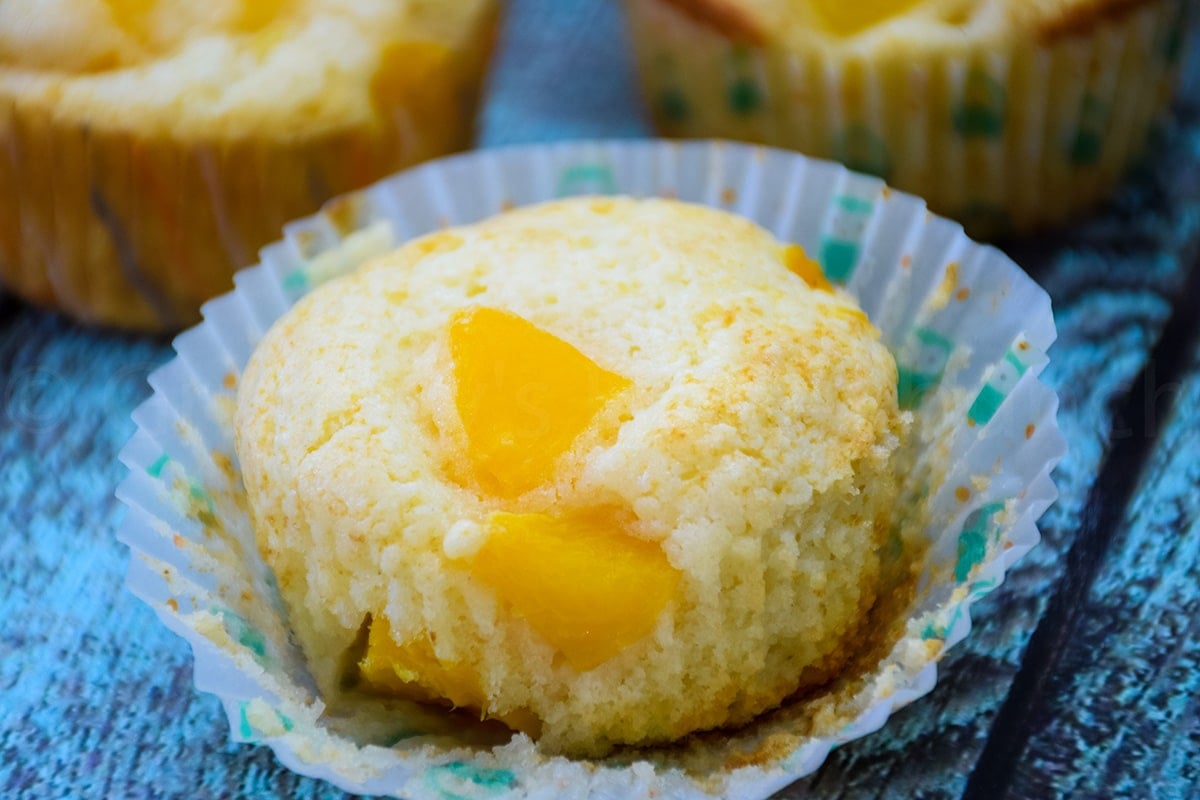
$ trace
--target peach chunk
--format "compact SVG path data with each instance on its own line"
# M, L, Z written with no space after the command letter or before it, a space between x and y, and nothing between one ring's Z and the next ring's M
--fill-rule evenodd
M361 678L374 688L387 691L419 701L448 700L455 706L478 707L483 703L483 696L473 671L454 664L443 663L437 658L429 641L421 637L400 646L392 637L387 619L381 617L372 621L369 630L367 646L359 665Z
M456 384L456 405L467 436L467 454L480 487L502 498L513 498L553 478L556 462L609 399L631 384L626 378L601 368L573 346L511 313L483 307L459 312L452 321L449 337Z
M128 34L143 42L149 39L151 21L149 17L155 10L158 4L158 0L106 0L112 16L113 22Z
M423 88L429 81L429 76L446 67L451 54L445 45L429 41L400 41L388 45L382 53L380 63L370 82L369 91L376 106L382 110L410 104L415 97L427 94ZM451 99L445 99L446 106L454 105Z
M115 21L122 22L133 20L149 13L157 6L159 0L106 0Z
M814 289L832 291L832 286L825 276L820 266L807 255L803 248L798 245L788 245L783 252L783 260L786 267L792 272L804 280L807 285Z
M470 565L473 572L550 644L560 651L574 669L585 671L594 668L650 632L675 591L680 577L659 545L629 535L616 520L614 512L592 510L565 515L496 513L492 518L488 538Z
M454 707L478 709L484 717L492 716L518 730L536 735L541 721L527 709L518 709L509 713L495 715L487 713L487 703L477 673L468 666L438 660L428 639L419 637L402 645L394 642L387 619L380 617L370 624L366 649L359 663L360 677L369 688L419 702L450 702Z
M840 36L854 35L874 25L901 14L919 4L923 0L858 0L854 3L843 0L813 0L813 5L824 20L826 28L831 32Z
M225 27L235 32L252 33L265 27L291 10L295 0L244 0L241 4L230 10L236 13ZM115 22L137 37L143 39L148 39L154 23L148 18L158 10L159 0L106 0Z
M242 6L240 14L234 24L234 29L242 32L251 33L261 30L291 11L294 0L247 0Z

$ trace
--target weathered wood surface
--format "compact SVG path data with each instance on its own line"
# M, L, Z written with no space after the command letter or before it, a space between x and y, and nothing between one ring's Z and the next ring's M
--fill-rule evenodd
M1091 492L1104 469L1119 491L1122 481L1135 481L1143 452L1132 452L1163 431L1180 378L1160 356L1171 347L1159 340L1172 314L1180 314L1170 333L1172 343L1194 337L1198 317L1189 297L1198 287L1185 285L1200 248L1200 135L1195 114L1189 111L1163 135L1156 156L1113 204L1067 234L1010 244L1007 249L1052 294L1059 333L1046 378L1061 396L1059 420L1071 448L1055 475L1062 497L1042 520L1043 544L1028 555L1003 586L973 610L973 633L943 661L936 692L893 718L884 734L849 744L835 753L818 775L789 787L781 797L961 797L973 772L972 797L1001 797L1008 788L1014 763L1000 757L994 743L986 763L978 763L993 732L1014 746L1032 734L1024 719L996 722L1027 652L1027 646L1056 593L1079 592L1076 582L1086 576L1068 571L1069 552L1077 543L1089 514L1121 515L1106 493ZM1047 623L1045 647L1057 651L1073 633L1057 618ZM1012 691L1027 692L1067 668L1062 662L1041 667L1046 673L1028 677ZM1170 419L1172 426L1195 425L1197 406ZM1012 697L1020 707L1051 702L1046 693L1038 697ZM1142 647L1158 648L1157 632L1144 629ZM1120 744L1117 736L1091 742L1096 751ZM1119 659L1095 664L1097 671L1126 668ZM1037 749L1031 744L1020 752L1030 757ZM1096 546L1093 535L1080 552ZM1076 765L1059 764L1060 771L1070 772ZM1104 460L1115 445L1114 460ZM1114 524L1107 518L1088 523ZM1177 493L1189 488L1175 483Z
M1072 449L1056 475L1063 498L1043 520L1044 541L975 612L976 630L946 658L936 692L897 715L881 732L837 750L820 773L780 793L784 797L1192 797L1200 751L1195 692L1200 677L1200 507L1197 415L1200 411L1199 287L1188 285L1200 240L1200 116L1190 111L1167 132L1147 167L1110 207L1061 236L1010 245L1010 252L1052 293L1060 334L1047 377L1062 396L1060 420ZM121 588L127 554L112 536L119 512L111 491L123 474L115 455L133 429L128 414L146 394L144 375L171 355L166 343L83 330L61 318L0 301L0 796L332 798L342 793L286 771L267 748L230 745L224 716L215 698L194 692L188 648ZM483 133L483 144L645 134L616 9L602 0L512 2Z
M1156 438L1143 475L1125 512L1114 519L1106 554L1090 587L1078 587L1075 618L1062 645L1057 666L1047 677L1041 702L1030 710L1023 745L1014 762L1012 796L1131 797L1182 798L1200 794L1200 700L1196 697L1200 660L1200 351L1195 340L1182 346L1186 371L1181 381L1158 382L1144 399L1160 406L1151 412ZM1168 418L1164 402L1169 398L1175 405Z

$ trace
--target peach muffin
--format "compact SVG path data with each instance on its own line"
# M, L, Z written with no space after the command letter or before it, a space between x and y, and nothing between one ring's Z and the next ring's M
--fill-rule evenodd
M1062 222L1103 200L1143 151L1155 122L1172 98L1190 5L1182 0L671 0L626 0L645 98L661 134L676 137L718 137L761 142L839 161L923 197L933 210L961 221L973 236L994 237Z
M324 201L419 161L470 145L473 110L492 39L495 0L205 0L4 0L0 10L0 283L30 301L67 311L78 318L132 329L177 329L197 319L199 303L231 287L232 272L253 262L258 247L279 237L283 223L313 211Z
M274 572L293 632L320 690L329 698L353 684L359 690L464 708L529 734L548 752L598 756L617 746L666 742L695 731L746 721L804 688L828 680L852 653L878 587L881 549L897 491L893 460L909 422L897 406L897 365L851 296L832 287L802 250L729 213L672 201L583 198L521 209L417 239L310 293L275 324L255 350L239 388L235 438L259 549Z

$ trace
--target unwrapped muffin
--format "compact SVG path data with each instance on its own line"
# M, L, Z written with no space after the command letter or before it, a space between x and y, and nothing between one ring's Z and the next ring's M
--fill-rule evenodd
M600 755L615 745L666 742L693 731L745 721L805 687L827 681L852 654L879 584L880 556L897 492L893 461L907 422L897 405L897 368L875 329L847 293L831 288L813 262L742 218L702 207L661 200L577 199L510 212L485 222L428 235L313 291L277 322L256 349L238 387L237 451L261 554L271 570L316 684L328 699L350 688L467 708L531 734L550 752Z
M246 0L8 0L0 5L0 282L27 300L66 311L82 319L128 328L176 329L197 319L199 303L230 287L233 271L254 261L258 247L277 237L283 223L315 210L323 201L418 161L468 146L475 103L492 42L494 0L442 3L425 0Z
M836 160L924 198L932 209L961 221L973 235L988 237L1020 232L1066 220L1102 200L1144 149L1156 117L1168 106L1179 65L1187 7L1184 0L937 0L848 2L829 0L626 0L647 103L663 135L719 137L762 142Z

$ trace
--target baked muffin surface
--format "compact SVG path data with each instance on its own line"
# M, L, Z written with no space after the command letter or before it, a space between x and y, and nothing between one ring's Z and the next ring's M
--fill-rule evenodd
M831 0L625 0L644 97L660 136L718 138L762 143L836 161L922 198L932 210L960 222L972 237L995 240L1061 224L1088 211L1104 200L1141 156L1158 121L1170 105L1181 69L1184 37L1194 6L1181 0L915 0L842 3Z
M770 40L795 43L824 41L833 46L873 48L879 46L939 46L951 49L987 42L998 44L1031 37L1037 40L1049 40L1109 17L1117 17L1158 0L868 0L858 3L844 3L833 0L665 0L694 18L737 38L758 44Z
M201 3L173 0L13 0L0 6L0 99L10 96L22 103L45 104L62 120L81 120L98 129L136 130L143 134L166 132L192 140L216 140L268 134L277 139L302 140L372 122L404 93L416 91L429 70L443 64L459 41L469 39L489 3L485 0L445 3L417 0L223 0Z
M197 319L200 304L230 288L233 272L254 262L258 248L280 237L284 224L315 211L321 204L407 166L469 146L473 137L474 113L493 40L496 0L445 3L422 0L217 0L197 4L178 0L14 0L0 4L0 187L0 282L29 302L61 310L88 322L144 330L176 330Z
M853 650L854 635L872 603L895 485L891 461L906 424L896 406L896 365L848 294L833 291L803 255L745 220L714 210L666 201L582 199L535 207L419 239L306 297L267 334L248 366L239 390L238 451L261 551L275 574L295 632L322 692L336 694L353 675L368 689L471 707L532 734L550 751L599 755L615 745L662 742L696 730L745 721L802 687L826 680Z

